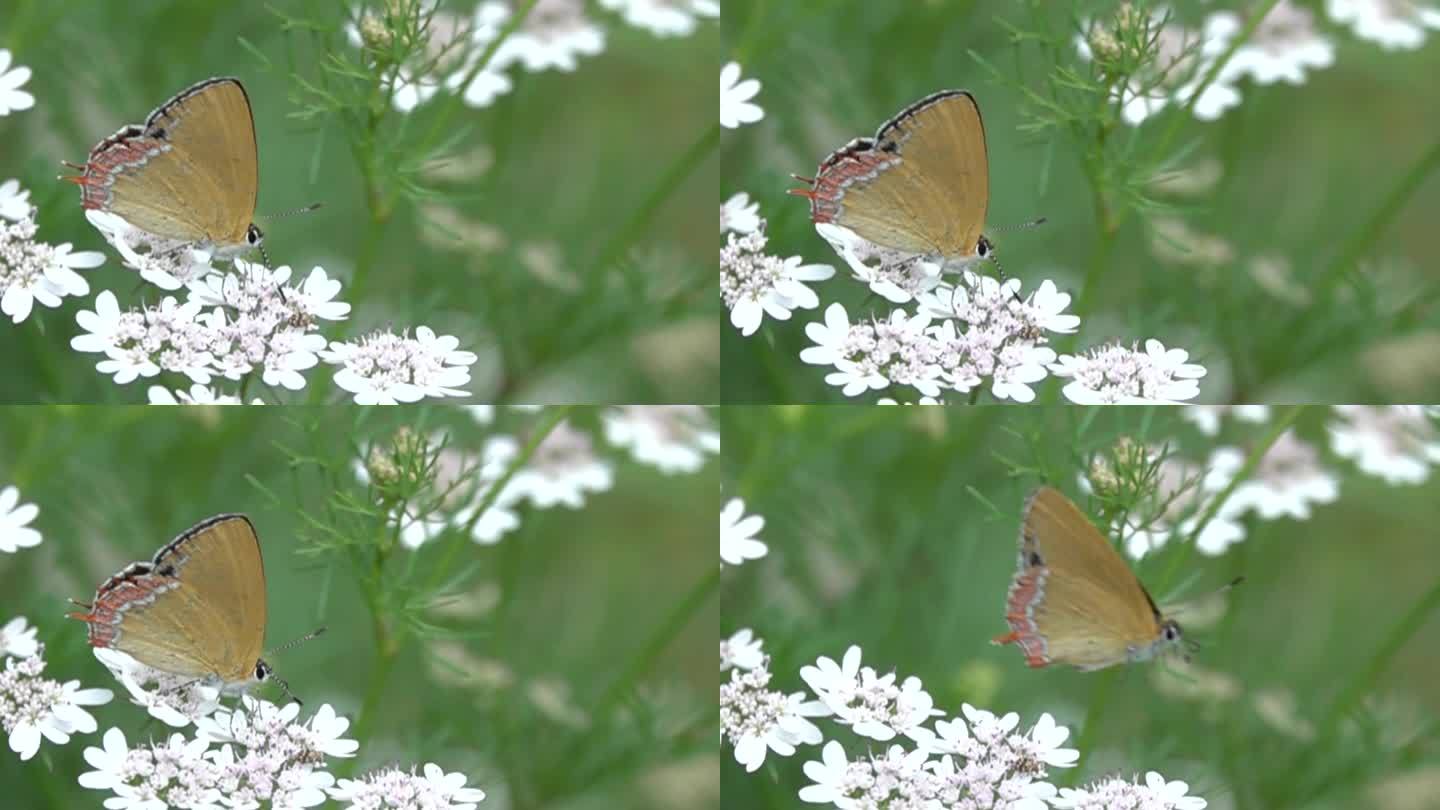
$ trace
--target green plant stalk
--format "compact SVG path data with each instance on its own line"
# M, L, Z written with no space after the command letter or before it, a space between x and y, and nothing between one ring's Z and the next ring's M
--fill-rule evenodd
M539 0L524 0L523 4L515 10L512 16L501 29L497 37L490 43L459 86L459 91L447 97L445 105L441 106L432 125L419 142L416 148L416 154L426 154L434 143L448 131L447 127L449 120L463 104L463 92L485 68L508 37L521 27Z
M1320 288L1328 288L1379 242L1381 236L1416 191L1440 166L1440 140L1437 140L1416 162L1409 172L1404 175L1365 223L1355 231L1333 263L1329 266L1316 283Z
M1089 752L1094 748L1099 729L1115 683L1122 669L1113 668L1096 675L1097 682L1092 693L1082 729L1075 744L1079 753L1075 766L1064 773L1064 786L1073 786L1078 782Z
M620 697L635 686L653 667L659 658L717 589L720 578L720 566L714 566L710 572L700 579L662 622L621 674L612 681L596 703L593 713L597 716L606 714Z
M666 200L675 190L718 146L720 138L720 126L718 121L690 146L664 173L660 181L630 218L606 244L592 265L591 272L600 272L626 253L649 224Z
M504 473L488 490L469 522L457 531L443 554L441 562L435 567L425 589L432 592L447 575L454 570L460 552L470 544L470 534L483 515L493 506L508 483L529 460L546 437L569 415L573 405L548 407L539 425L521 451L506 469Z
M1181 545L1180 551L1174 556L1158 582L1161 590L1165 590L1183 567L1201 534L1238 487L1251 477L1271 447L1295 422L1304 406L1296 405L1289 408L1276 419L1270 430L1258 444L1252 448L1243 465L1220 492L1212 499L1185 543Z
M1410 610L1390 631L1365 668L1355 676L1335 700L1321 724L1317 739L1326 740L1338 740L1336 731L1340 722L1374 686L1406 643L1423 627L1440 606L1440 577Z

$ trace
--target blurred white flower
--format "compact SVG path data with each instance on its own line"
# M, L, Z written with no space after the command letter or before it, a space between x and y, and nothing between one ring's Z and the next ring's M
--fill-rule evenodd
M785 259L765 254L764 250L767 240L762 227L746 234L731 233L727 237L727 245L720 250L720 289L723 303L730 312L730 322L746 336L754 334L767 314L776 320L788 320L793 309L812 309L819 305L818 296L806 286L806 282L825 280L834 275L834 269L826 265L801 265L802 259L798 255Z
M1188 405L1180 408L1180 417L1194 424L1204 435L1212 437L1218 435L1222 417L1228 415L1239 421L1260 424L1267 422L1271 413L1268 405Z
M624 406L603 412L602 421L607 442L627 449L636 461L653 466L667 474L696 472L705 464L709 454L719 453L720 436L705 408L697 405L654 405L650 406Z
M1232 515L1254 510L1262 519L1271 520L1286 515L1298 520L1309 519L1311 503L1331 503L1339 496L1339 477L1322 464L1318 450L1295 436L1293 430L1284 432L1269 449L1251 476L1236 487L1226 504L1226 511ZM1236 447L1219 447L1210 455L1204 488L1213 493L1224 489L1244 465L1246 454Z
M1112 98L1121 108L1122 118L1131 125L1138 125L1171 104L1187 105L1217 58L1227 50L1233 36L1226 36L1227 27L1224 22L1209 25L1202 34L1180 24L1161 7L1153 8L1147 15L1124 5L1114 19L1105 23L1093 22L1085 26L1087 33L1077 37L1076 45L1081 57L1088 61L1095 59L1098 52L1102 65L1114 57L1110 52L1119 38L1108 26L1145 26L1143 33L1129 32L1124 38L1139 38L1155 43L1154 61L1126 81L1111 87ZM1192 112L1200 120L1215 120L1227 109L1240 103L1240 93L1227 82L1223 72L1199 94Z
M749 628L744 628L734 633L731 637L720 641L720 671L724 672L734 668L749 670L763 665L765 660L762 648L763 640L753 637L753 631Z
M1289 0L1281 0L1261 22L1249 39L1238 48L1221 71L1227 82L1248 74L1258 83L1267 84L1282 81L1297 85L1303 83L1306 69L1326 68L1334 62L1335 50L1332 41L1315 26L1315 13ZM1245 23L1235 12L1219 11L1207 18L1206 35L1229 41L1239 34Z
M720 11L718 0L600 0L601 7L620 12L627 24L645 29L657 36L688 36L697 28L699 17L718 18Z
M759 202L752 202L746 192L738 192L730 197L720 208L720 230L721 234L731 231L743 234L753 233L761 227L761 220L758 215Z
M1425 29L1440 29L1440 8L1422 0L1326 0L1327 13L1337 23L1349 25L1357 36L1377 43L1387 49L1416 49L1422 45L1426 36Z
M12 111L28 109L34 105L35 100L32 94L19 88L30 79L31 71L29 67L19 66L11 70L12 55L9 50L0 47L0 116L9 115Z
M562 504L571 508L581 508L587 492L602 492L612 488L614 481L613 465L596 454L589 434L574 428L567 422L560 422L546 436L526 463L509 481L504 495L518 500L527 499L536 507L542 509Z
M1332 451L1341 457L1352 459L1362 472L1379 477L1392 484L1422 484L1428 477L1431 465L1440 465L1440 436L1421 405L1377 406L1343 405L1334 408L1340 419L1328 425Z
M0 184L0 217L16 221L24 220L33 209L29 202L29 191L22 188L17 180L11 179Z
M740 565L747 560L758 559L766 555L768 551L766 544L754 537L764 526L764 518L759 515L744 516L744 501L739 498L732 498L722 508L720 515L720 555L722 564Z
M720 75L720 122L723 127L734 129L742 125L756 122L764 118L764 110L750 100L760 91L761 83L755 79L740 80L741 68L739 64L732 61L723 66Z
M36 639L37 635L37 627L27 627L27 621L23 615L12 619L0 628L0 658L7 656L19 658L26 658L37 654L39 647ZM724 648L722 643L722 658Z
M0 492L0 551L12 553L20 548L37 546L42 540L42 536L38 530L30 528L28 524L38 516L38 506L27 503L21 504L19 489L13 485L6 485Z
M605 47L605 33L602 27L586 16L583 0L538 0L519 28L502 41L486 69L503 70L513 64L520 64L526 71L537 72L553 68L563 71L575 71L579 56L593 56L599 54ZM477 7L474 17L477 31L494 31L494 37L513 15L510 4L496 0L487 0Z

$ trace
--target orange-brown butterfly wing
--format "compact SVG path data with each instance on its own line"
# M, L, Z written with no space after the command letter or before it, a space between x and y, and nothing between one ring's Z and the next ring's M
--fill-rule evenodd
M186 89L153 112L142 127L130 126L98 145L91 153L82 186L86 186L83 206L111 211L141 230L180 241L209 240L222 247L243 244L253 218L258 189L258 160L251 107L242 85L233 78L212 78Z
M150 563L136 563L101 585L90 613L75 616L89 622L91 645L120 649L148 666L168 672L199 678L217 676L230 683L250 680L261 655L266 617L265 586L259 543L252 524L242 515L220 515L198 524L162 548Z
M858 139L829 157L820 167L812 189L804 194L812 199L812 220L847 227L872 243L912 253L955 257L973 255L984 224L988 202L988 165L983 127L978 107L968 91L940 91L912 104L881 127L874 139Z
M1007 618L1012 632L997 641L1020 643L1031 667L1063 662L1085 669L1096 669L1129 660L1134 650L1149 647L1162 636L1161 617L1143 586L1106 538L1074 503L1056 489L1042 486L1027 501L1022 521L1019 567L1007 601Z

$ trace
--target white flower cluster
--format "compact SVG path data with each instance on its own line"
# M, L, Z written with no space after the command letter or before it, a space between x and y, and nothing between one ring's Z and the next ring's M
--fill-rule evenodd
M746 233L731 232L720 252L720 291L723 303L730 313L730 321L745 337L754 334L767 314L776 320L788 320L794 309L814 309L820 300L805 284L830 278L835 271L827 265L803 265L800 255L784 259L764 253L767 240L762 219L754 229ZM727 214L722 206L722 225Z
M514 4L501 0L483 0L467 18L439 8L439 3L429 2L418 5L423 48L396 71L387 89L391 104L399 111L410 112L443 90L460 95L468 106L484 108L515 87L507 70L516 66L533 73L547 70L576 71L581 56L597 56L606 46L606 28L587 14L583 0L539 0L515 30L501 38L506 28L514 24ZM702 18L719 18L719 3L709 0L602 0L601 6L619 13L627 24L644 28L661 37L690 35ZM346 30L352 46L384 53L396 37L390 26L403 22L372 11ZM494 52L482 68L479 61L493 46Z
M352 467L359 481L373 486L376 498L389 505L389 515L398 525L401 545L415 549L448 530L466 530L475 543L493 544L520 525L519 507L527 502L535 509L584 507L587 495L611 490L615 480L615 464L600 453L591 434L562 421L547 434L524 465L515 471L498 494L491 493L522 451L524 437L500 434L487 437L478 451L470 451L445 432L432 433L424 447L425 459L407 458L423 447L409 434L398 435L392 446L374 448L364 460L357 460ZM607 442L628 452L635 460L668 475L697 472L719 448L719 435L700 406L625 406L604 411L601 430ZM397 484L408 465L427 476L418 493ZM472 412L481 424L489 423L491 413Z
M28 202L29 192L21 189L18 182L12 179L0 184L0 310L16 324L26 320L32 312L35 302L50 308L58 307L64 296L83 296L89 294L89 283L75 270L99 267L104 261L104 254L91 251L72 252L71 244L52 245L34 240L38 230L34 208ZM0 48L0 74L9 53ZM0 111L5 104L0 96Z
M1158 464L1155 501L1164 507L1158 514L1130 517L1125 525L1114 527L1131 557L1139 558L1179 536L1187 536L1200 529L1195 548L1206 555L1218 555L1246 537L1244 518L1249 513L1264 521L1280 519L1309 520L1315 506L1335 502L1340 494L1341 471L1314 445L1291 430L1279 435L1246 478L1238 483L1202 529L1199 521L1242 470L1249 454L1240 446L1224 444L1215 447L1203 463L1148 447L1142 450L1149 462ZM1427 480L1432 467L1440 466L1440 431L1423 406L1334 406L1334 418L1324 427L1333 456L1353 460L1360 471L1394 484L1420 484ZM1210 436L1218 435L1225 415L1254 424L1265 424L1271 412L1267 406L1187 406L1180 414ZM1088 491L1104 486L1109 474L1106 464L1098 463L1079 482Z

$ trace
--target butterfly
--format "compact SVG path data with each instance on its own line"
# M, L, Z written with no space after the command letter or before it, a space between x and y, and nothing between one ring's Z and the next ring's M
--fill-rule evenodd
M1019 644L1030 667L1042 667L1055 663L1070 664L1082 670L1096 670L1122 663L1149 660L1182 642L1180 623L1164 616L1142 584L1108 540L1073 502L1058 490L1047 486L1034 490L1025 503L1020 534L1018 568L1006 599L1006 619L1011 631L994 639L993 644Z

